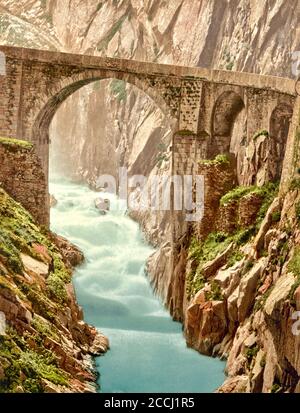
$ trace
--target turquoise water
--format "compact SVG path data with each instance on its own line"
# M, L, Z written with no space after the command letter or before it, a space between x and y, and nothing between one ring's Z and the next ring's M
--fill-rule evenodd
M213 392L224 380L224 363L216 359L205 357L186 347L180 324L172 321L169 315L151 289L144 273L145 260L154 251L144 240L138 225L125 215L121 202L115 197L109 195L113 211L102 217L94 206L94 201L99 195L85 186L67 182L60 179L51 181L50 191L58 199L58 204L51 212L51 224L52 230L68 238L82 249L86 258L85 264L78 268L74 275L74 283L79 304L83 307L86 321L93 324L109 337L111 350L104 356L96 359L97 368L101 374L99 381L101 392L110 393L149 392L172 392L177 393L200 392Z

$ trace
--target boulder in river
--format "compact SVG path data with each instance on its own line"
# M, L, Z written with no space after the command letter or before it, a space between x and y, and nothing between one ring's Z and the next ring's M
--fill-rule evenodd
M98 198L96 199L95 200L95 207L99 210L101 214L105 215L110 209L110 203L109 199Z

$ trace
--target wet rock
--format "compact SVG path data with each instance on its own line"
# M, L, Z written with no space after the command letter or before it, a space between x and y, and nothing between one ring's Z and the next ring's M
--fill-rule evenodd
M64 260L67 263L72 267L74 268L76 266L81 264L84 260L84 256L81 250L65 238L56 234L52 234L52 238L54 242L57 246L61 252Z

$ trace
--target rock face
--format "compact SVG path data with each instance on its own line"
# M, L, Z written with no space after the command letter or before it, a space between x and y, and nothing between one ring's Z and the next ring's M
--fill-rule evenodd
M83 254L66 240L53 234L43 234L35 224L31 216L1 189L0 194L0 311L1 318L0 339L0 392L47 392L53 393L74 392L84 393L96 391L96 377L91 356L102 355L108 348L108 340L94 328L84 323L81 309L78 306L71 281L72 268L83 261Z
M299 336L295 335L294 312L300 309L299 292L299 201L299 177L295 178L291 187L276 198L275 190L253 188L245 193L230 191L238 184L263 186L281 175L283 155L287 147L284 131L291 118L289 107L281 106L273 114L269 131L259 131L247 146L243 139L246 126L243 107L239 101L232 101L237 119L232 131L229 119L221 115L229 104L225 98L216 114L217 125L214 134L226 138L229 129L232 136L229 149L235 156L234 162L227 165L205 164L200 166L211 191L207 199L207 213L202 223L188 228L176 216L174 229L170 227L170 215L132 214L142 225L150 241L161 246L148 262L149 277L154 288L165 301L174 318L183 322L188 344L202 353L227 357L228 379L219 392L299 392ZM300 50L299 5L295 0L283 0L264 2L256 0L154 1L128 0L99 2L91 1L58 2L54 0L44 2L1 0L1 18L8 24L0 36L2 42L16 44L16 33L26 28L23 44L75 52L242 71L291 77L291 51ZM98 175L102 173L116 175L119 164L128 167L130 173L152 174L171 170L167 152L171 141L168 121L149 99L132 86L116 81L102 81L81 89L62 105L52 124L51 131L55 164L64 166L72 175L93 185ZM31 328L35 317L31 310L6 287L0 310L17 320L15 328ZM70 327L70 339L75 341L79 353L85 354L89 328L76 321L76 328L71 328L69 314L59 312L57 324L60 331ZM28 258L22 257L44 287L48 251L42 255L42 266ZM60 348L51 338L47 345L59 355L67 372L77 363L60 354ZM57 391L57 383L49 383L48 377L41 377L40 385L47 391ZM78 314L78 309L72 300L72 290L67 296L71 303L71 314ZM174 246L167 238L171 229L178 235ZM13 389L22 391L24 384L12 383ZM0 271L7 273L7 263L0 263ZM8 366L5 360L0 370L0 378ZM22 280L30 283L29 274L24 274ZM63 299L62 289L52 288ZM217 154L219 148L213 148L211 159ZM81 381L85 375L81 370L78 376ZM36 31L42 29L43 35L38 37ZM172 250L176 258L172 262ZM74 387L79 386L77 378Z
M66 239L63 237L56 234L52 234L51 237L61 253L67 265L72 267L73 268L83 263L84 259L84 255L83 254L80 250L79 248L72 244Z
M299 302L299 278L300 274L299 259L299 219L295 214L295 208L291 208L291 199L298 208L300 198L299 190L291 189L280 202L275 198L255 235L250 235L250 239L245 238L245 232L238 232L231 236L220 233L211 234L203 241L194 241L182 249L181 257L185 257L187 264L180 264L185 270L185 276L180 275L185 288L185 303L182 308L182 317L188 344L202 353L228 358L227 367L228 378L219 392L299 392L300 367L299 362L299 334L297 325ZM232 254L228 254L220 269L218 263L231 241ZM274 211L278 210L278 204L282 205L281 219L274 219ZM207 266L215 270L209 272L209 277L204 276ZM215 257L212 261L205 262L210 258L210 254Z

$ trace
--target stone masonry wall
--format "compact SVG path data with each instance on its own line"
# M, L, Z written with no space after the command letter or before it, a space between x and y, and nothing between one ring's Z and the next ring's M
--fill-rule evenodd
M23 205L41 225L49 226L49 215L47 183L45 177L40 161L36 154L33 146L16 143L19 141L13 141L9 143L0 140L0 186L11 196L17 201Z

